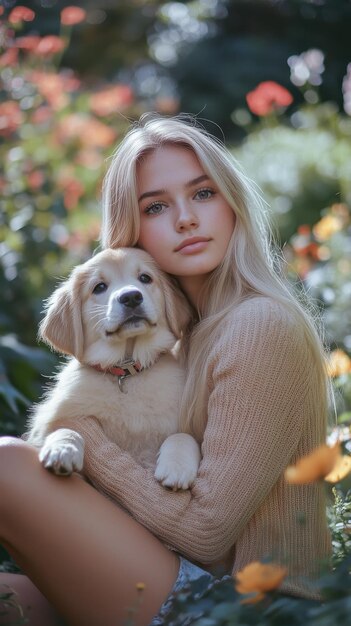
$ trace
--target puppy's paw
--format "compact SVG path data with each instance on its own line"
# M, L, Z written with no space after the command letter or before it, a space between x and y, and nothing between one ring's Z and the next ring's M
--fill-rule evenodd
M196 478L201 457L200 452L200 448L194 438L187 434L183 433L177 433L170 436L164 441L159 450L155 473L155 478L165 487L171 488L175 491L179 489L186 490L192 485Z
M44 445L39 454L39 459L43 466L57 475L65 476L69 476L75 471L80 472L83 467L83 456L79 450L72 444L63 444L59 445Z
M161 454L157 462L155 473L155 477L163 486L174 489L172 491L189 489L196 477L197 473L198 465L190 459L175 459L167 458Z
M77 433L69 429L59 429L48 435L39 453L39 460L45 468L57 475L65 476L69 476L75 471L79 472L83 469L84 451L84 442L82 437Z

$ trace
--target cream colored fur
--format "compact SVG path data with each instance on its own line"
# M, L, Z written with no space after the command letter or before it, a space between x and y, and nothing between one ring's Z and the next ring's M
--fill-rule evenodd
M68 280L54 292L48 303L47 312L40 329L40 336L54 349L72 357L59 373L54 386L49 390L44 400L33 409L26 439L33 445L40 448L39 457L44 466L58 474L69 474L83 469L84 442L79 434L65 427L64 421L91 415L98 419L108 437L135 457L143 466L155 468L155 477L167 487L187 489L195 479L200 458L198 443L189 435L179 432L179 409L185 374L174 354L174 346L190 319L189 307L183 295L176 290L146 252L132 248L122 248L117 250L105 250L74 270ZM119 387L117 376L94 369L92 365L99 364L105 369L123 362L126 352L127 340L134 337L133 359L139 361L145 370L123 380L123 392ZM122 297L135 291L142 300L136 307L126 306ZM151 282L146 282L145 276L151 278Z

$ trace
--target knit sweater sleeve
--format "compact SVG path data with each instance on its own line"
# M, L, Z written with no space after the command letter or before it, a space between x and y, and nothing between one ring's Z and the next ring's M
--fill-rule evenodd
M109 441L94 419L88 418L81 421L78 429L86 441L85 473L97 488L120 503L140 522L162 540L192 560L210 564L216 562L229 550L276 482L292 457L300 439L305 418L304 399L310 388L312 366L301 329L284 308L265 298L257 298L244 303L224 320L218 339L211 348L208 363L208 376L210 383L207 424L202 444L202 459L196 480L191 490L175 492L168 491L154 479L152 471L142 468L131 456Z

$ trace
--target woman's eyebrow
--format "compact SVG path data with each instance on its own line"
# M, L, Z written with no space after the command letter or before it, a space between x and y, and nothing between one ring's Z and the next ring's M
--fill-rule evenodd
M139 202L145 198L152 197L164 194L166 193L166 190L162 189L158 189L158 190L149 191L142 194L141 195L138 199ZM188 188L194 185L207 180L211 180L207 174L203 174L203 175L191 180L185 184L185 187Z

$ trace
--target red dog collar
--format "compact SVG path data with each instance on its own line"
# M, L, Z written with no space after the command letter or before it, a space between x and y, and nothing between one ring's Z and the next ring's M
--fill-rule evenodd
M131 361L123 361L123 367L119 366L112 366L108 368L104 368L99 364L92 364L91 366L97 371L117 376L120 390L123 391L122 384L125 378L132 376L142 371L141 363L138 361L129 360Z

